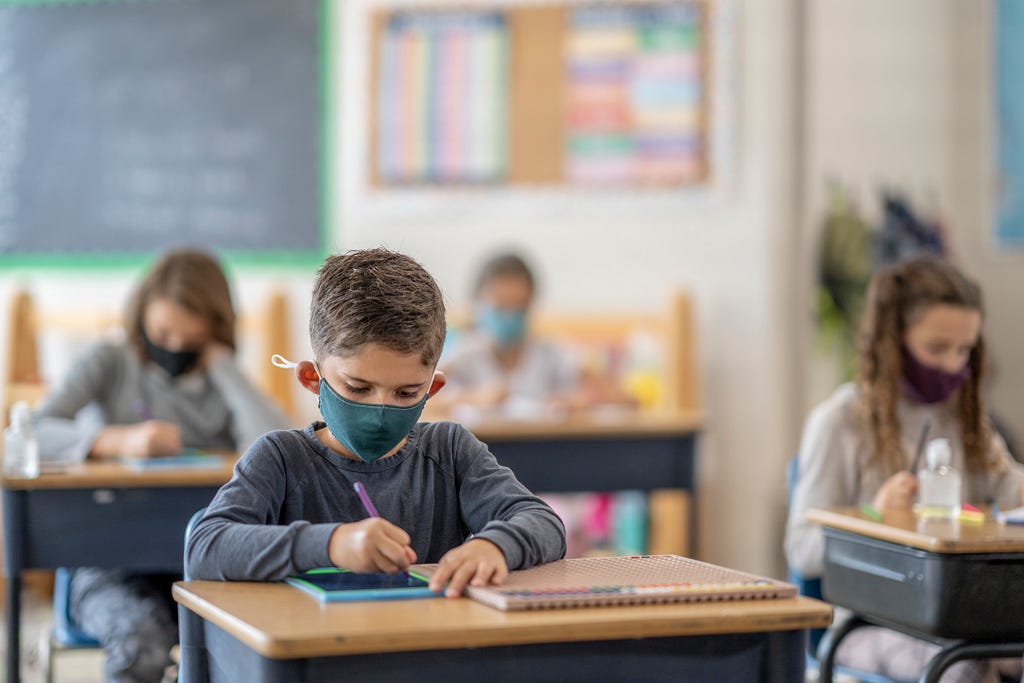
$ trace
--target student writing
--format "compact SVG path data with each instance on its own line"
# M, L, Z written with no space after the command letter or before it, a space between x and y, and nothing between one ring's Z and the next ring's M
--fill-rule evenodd
M242 458L231 481L222 487L193 531L186 552L186 563L193 578L240 580L274 580L317 567L333 565L361 572L397 572L416 562L440 562L440 568L430 583L436 591L448 583L447 596L458 596L466 585L499 584L510 571L561 558L565 551L564 527L553 511L518 482L510 470L498 464L485 445L458 424L418 422L425 403L445 385L444 375L435 371L445 334L445 311L441 293L432 277L412 258L386 249L373 249L329 257L320 270L312 294L309 333L315 360L294 364L299 384L317 396L323 419L303 429L265 434ZM380 517L368 517L352 485L358 480L371 492Z
M870 282L859 343L857 381L840 387L810 414L805 425L799 452L799 476L793 492L784 543L789 565L808 576L821 575L824 550L822 530L805 519L807 509L868 503L879 509L910 509L917 493L917 477L908 470L925 422L930 438L947 438L952 448L952 464L963 476L962 500L975 503L998 502L1003 509L1019 505L1024 495L1024 469L1012 460L1001 438L990 428L981 394L985 370L982 296L979 287L946 261L924 256L879 271ZM837 655L837 662L879 673L901 680L916 679L925 663L938 647L882 628L863 628L846 637ZM960 662L949 671L957 680L982 681L993 675L987 662Z

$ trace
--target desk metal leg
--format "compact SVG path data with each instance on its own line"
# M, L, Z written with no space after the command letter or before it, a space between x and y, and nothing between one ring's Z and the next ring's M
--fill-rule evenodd
M833 674L835 663L835 656L842 641L847 635L856 629L870 624L855 614L843 621L828 629L819 644L818 657L820 663L819 668L819 680L823 683L831 683L833 679Z
M1017 642L1003 643L974 643L956 642L941 649L927 664L922 672L919 683L938 683L944 671L958 661L972 659L986 659L1006 657L1020 657L1024 648L1024 643Z
M7 679L9 683L18 683L20 679L20 622L21 600L22 578L20 572L15 572L6 577L6 615L7 637Z

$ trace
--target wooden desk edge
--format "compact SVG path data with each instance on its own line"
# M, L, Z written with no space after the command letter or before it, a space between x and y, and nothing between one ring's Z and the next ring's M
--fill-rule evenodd
M559 421L538 421L488 420L477 423L464 423L465 427L483 441L496 440L524 440L570 438L590 438L681 436L698 432L705 426L706 414L701 411L670 413L640 413L610 416L603 419L599 416L581 420L571 418Z
M181 468L158 470L138 471L117 462L92 462L71 466L65 471L43 473L37 478L0 477L0 488L7 490L73 489L88 488L127 488L195 486L220 486L230 480L238 457L233 455L225 455L222 466L214 468Z
M864 518L857 508L820 509L812 509L808 511L806 517L808 521L832 528L859 534L872 538L895 543L930 552L949 554L989 553L998 552L1021 552L1024 548L1024 542L1013 539L981 539L977 540L941 538L925 533L894 526L870 519Z
M262 656L278 659L408 651L435 650L545 643L711 635L797 630L828 627L832 622L833 608L826 603L801 596L777 600L723 601L722 605L757 604L751 614L733 614L715 617L687 618L676 613L664 619L630 623L628 633L615 621L608 620L559 625L555 628L540 628L531 620L519 625L504 623L492 628L467 629L456 634L449 631L390 634L384 641L378 636L342 635L327 633L316 638L288 639L275 638L234 616L188 589L190 582L177 582L172 591L174 599L189 610L223 629ZM589 612L630 609L638 607L589 607L571 611ZM680 605L648 605L645 609L672 608ZM517 614L538 614L536 613L503 613L515 620ZM199 585L211 582L193 582Z

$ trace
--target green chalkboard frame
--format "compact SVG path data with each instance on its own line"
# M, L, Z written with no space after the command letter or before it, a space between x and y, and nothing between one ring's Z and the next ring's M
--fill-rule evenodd
M220 250L216 252L229 270L253 267L261 268L306 269L318 266L328 254L335 215L332 193L334 176L332 115L335 107L334 74L332 68L339 57L335 52L334 33L334 0L320 0L320 129L319 188L320 196L319 219L319 243L318 248L292 251L277 249L264 251ZM0 273L15 275L22 271L55 270L137 269L151 261L159 253L138 251L129 253L109 252L90 254L65 253L41 254L0 254ZM88 4L98 2L132 2L152 0L0 0L0 6Z

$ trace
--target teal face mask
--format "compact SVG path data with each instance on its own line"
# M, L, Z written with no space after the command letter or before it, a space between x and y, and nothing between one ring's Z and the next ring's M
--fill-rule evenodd
M479 327L489 335L499 346L504 347L514 346L524 338L526 331L526 310L501 310L484 306L479 309L477 318Z
M351 401L340 395L321 377L318 402L321 413L331 434L347 449L365 462L374 462L390 451L407 436L419 418L429 396L429 392L417 404L407 407L392 406L383 404L368 404Z

